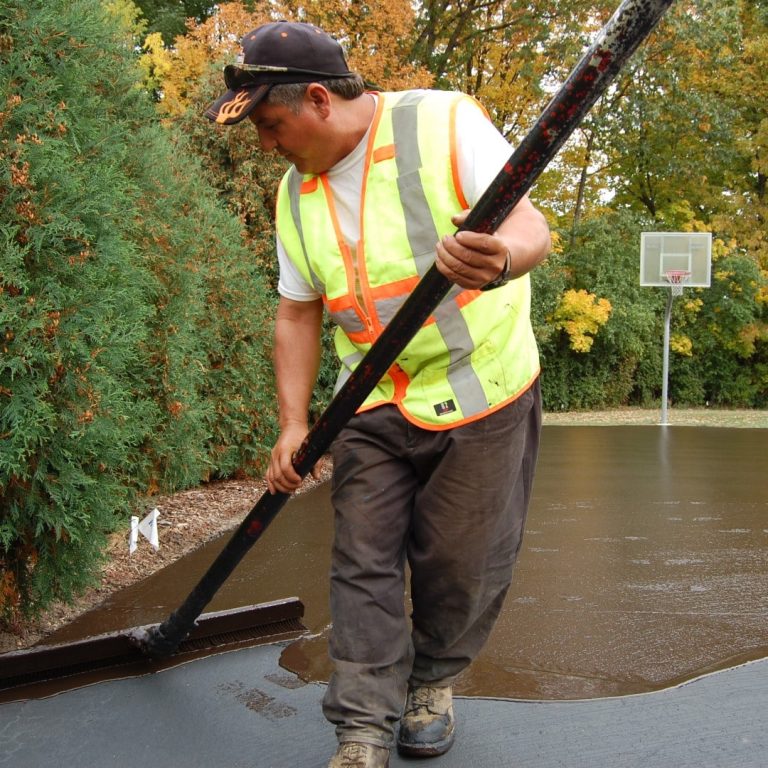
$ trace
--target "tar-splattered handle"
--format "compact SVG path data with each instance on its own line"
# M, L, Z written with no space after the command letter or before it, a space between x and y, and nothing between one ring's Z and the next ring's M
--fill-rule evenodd
M526 137L470 212L461 229L492 233L522 198L630 56L651 31L673 0L625 0L605 27ZM335 438L447 293L452 284L433 265L425 275L310 431L294 458L294 467L304 477L328 449ZM290 496L265 493L253 508L217 558L185 601L164 623L148 633L137 637L136 642L148 656L167 656L174 652L205 607L249 549L261 535Z

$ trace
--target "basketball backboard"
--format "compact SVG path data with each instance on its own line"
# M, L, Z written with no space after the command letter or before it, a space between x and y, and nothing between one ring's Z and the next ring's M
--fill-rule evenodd
M689 273L684 278L684 287L709 287L711 280L711 249L712 237L710 233L656 232L642 232L641 237L640 268L640 286L670 286L669 274Z

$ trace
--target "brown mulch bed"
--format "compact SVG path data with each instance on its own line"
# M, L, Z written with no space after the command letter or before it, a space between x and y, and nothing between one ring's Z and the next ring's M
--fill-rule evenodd
M768 410L730 410L714 408L680 408L672 406L668 408L667 417L668 424L672 426L697 426L739 428L768 428ZM633 407L625 407L602 411L572 411L559 413L553 412L545 413L543 422L545 425L590 426L659 425L661 416L661 410Z

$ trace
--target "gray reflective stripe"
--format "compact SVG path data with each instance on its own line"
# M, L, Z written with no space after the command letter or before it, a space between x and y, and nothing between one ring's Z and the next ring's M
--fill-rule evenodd
M407 293L399 296L376 300L375 304L377 315L382 324L386 326L390 322L407 298ZM453 285L443 302L446 306L450 302L460 293L464 290L460 286Z
M418 105L425 96L424 92L416 91L405 95L392 111L393 133L396 149L395 153L398 171L398 186L406 221L407 236L419 275L423 276L433 264L438 235L427 200L419 172L421 161L418 143ZM488 401L479 378L471 365L471 355L474 345L465 320L453 298L463 289L455 285L434 313L439 332L449 350L451 367L464 358L465 364L446 370L447 377L465 418L487 409ZM403 298L377 302L377 311L382 322L387 324L404 300Z
M391 298L383 299L376 301L376 309L379 320L384 326L388 325L405 300L406 295Z
M364 355L360 352L355 352L346 356L341 360L342 366L335 384L333 394L337 394L338 392L350 377L353 369L362 359Z
M301 218L300 213L300 191L303 179L302 175L292 166L288 179L288 189L291 213L298 235L303 255L314 288L318 293L325 294L324 286L311 266L306 247Z
M434 262L434 250L438 237L419 172L422 164L418 142L418 106L426 94L422 91L412 91L402 97L392 111L393 136L396 149L395 156L398 173L397 180L401 203L404 212L407 236L419 276L423 276Z
M446 376L458 400L464 417L466 418L488 409L489 403L481 382L471 364L471 353L475 348L465 320L456 303L452 301L440 304L434 313L438 328L450 352L450 361ZM462 359L464 364L452 367Z
M347 333L354 333L364 331L366 328L365 324L361 321L358 315L354 309L350 308L345 310L330 312L329 313L334 322L342 328Z

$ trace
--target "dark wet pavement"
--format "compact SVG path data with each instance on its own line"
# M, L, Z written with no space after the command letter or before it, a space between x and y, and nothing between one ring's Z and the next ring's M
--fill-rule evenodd
M507 604L489 643L472 668L461 677L456 691L463 695L529 699L591 698L651 691L768 654L768 431L685 427L548 427L544 429L539 467L525 540ZM329 620L327 601L331 516L327 485L292 499L209 606L210 611L298 595L306 606L305 623L313 633L284 650L280 664L310 681L327 680L326 639ZM85 615L50 639L56 642L163 620L185 597L222 545L225 537L114 597L97 611Z
M278 667L280 645L269 645L212 656L161 673L108 682L41 700L23 701L0 706L0 765L16 768L70 767L93 768L325 768L335 749L334 729L322 717L321 702L325 686L305 684ZM768 659L708 676L686 685L647 695L580 701L522 702L460 697L456 699L457 741L448 754L423 762L392 754L390 768L466 768L470 766L493 768L765 768L768 745L765 704L768 687Z

